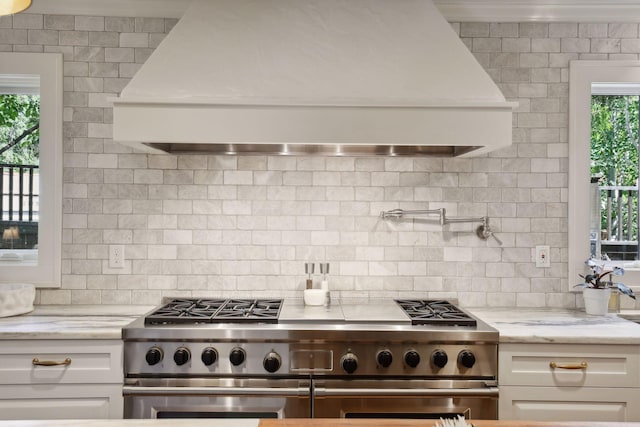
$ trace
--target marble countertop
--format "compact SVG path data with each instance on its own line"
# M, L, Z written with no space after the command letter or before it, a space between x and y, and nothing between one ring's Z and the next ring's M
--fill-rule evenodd
M0 340L19 339L120 339L122 327L128 324L141 315L149 311L153 307L145 306L78 306L36 306L33 312L19 316L0 318Z
M484 308L468 309L500 332L500 343L564 343L587 344L640 344L640 325L614 314L610 314L603 316L592 316L580 311L543 309ZM627 313L620 313L626 317Z
M500 331L500 343L577 343L640 344L640 324L624 319L640 319L640 311L624 311L620 315L590 316L581 311L544 309L500 308L463 308ZM154 308L153 306L37 306L33 312L19 316L0 318L0 340L15 339L121 339L121 328ZM341 304L335 302L329 307L306 307L295 301L282 307L281 320L295 322L344 321L357 323L364 310L368 313L377 313L374 321L395 323L402 320L396 305L387 303Z

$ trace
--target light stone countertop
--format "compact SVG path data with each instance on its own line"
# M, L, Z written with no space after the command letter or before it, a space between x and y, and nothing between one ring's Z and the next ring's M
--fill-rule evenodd
M500 331L500 343L564 343L587 344L640 344L640 325L613 314L602 316L594 316L588 315L582 311L544 309L483 308L476 308L467 310ZM621 313L623 317L629 313Z
M72 306L36 306L34 311L24 315L0 318L0 340L21 339L121 339L122 327L153 308L148 306L91 306L76 305Z
M590 316L581 311L554 309L492 308L463 308L500 331L500 342L523 343L579 343L640 344L640 325L612 314L604 316ZM0 318L0 340L17 339L120 339L122 327L153 309L153 306L37 306L33 312L19 316ZM342 305L335 303L328 309L321 307L305 307L300 304L292 304L281 313L281 320L302 322L309 321L354 321L358 314L358 305ZM361 305L359 309L377 313L380 321L400 321L394 305L386 307L369 303ZM640 311L624 311L619 315L631 319L640 319Z

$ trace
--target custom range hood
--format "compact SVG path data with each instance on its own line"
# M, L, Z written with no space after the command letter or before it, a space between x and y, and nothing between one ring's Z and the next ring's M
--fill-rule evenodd
M511 144L513 102L506 102L500 91L430 0L195 0L180 20L114 101L113 140L148 152L252 154L392 155L469 156L485 153Z

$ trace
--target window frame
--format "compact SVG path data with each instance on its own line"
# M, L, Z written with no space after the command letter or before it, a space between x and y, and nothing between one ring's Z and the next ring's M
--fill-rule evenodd
M589 226L590 207L589 202L591 114L592 83L640 83L640 61L612 61L576 60L569 63L569 182L568 195L568 278L569 290L576 291L574 285L580 282L579 274L583 274L588 271L584 263L590 257ZM625 268L626 272L624 283L635 289L640 288L640 268ZM613 262L610 264L623 266L626 262Z
M39 198L40 208L38 226L38 266L0 265L0 283L32 283L38 287L52 288L61 286L61 246L62 224L62 135L63 113L63 62L62 55L57 53L26 53L0 52L0 75L40 75L40 194Z

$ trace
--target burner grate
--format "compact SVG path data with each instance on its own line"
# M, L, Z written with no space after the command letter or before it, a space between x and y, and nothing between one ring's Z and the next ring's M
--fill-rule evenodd
M185 324L204 323L243 322L277 323L282 303L281 299L175 299L160 307L145 317L145 324Z
M477 320L450 302L445 300L395 300L409 317L413 325L439 325L462 326L477 326Z

